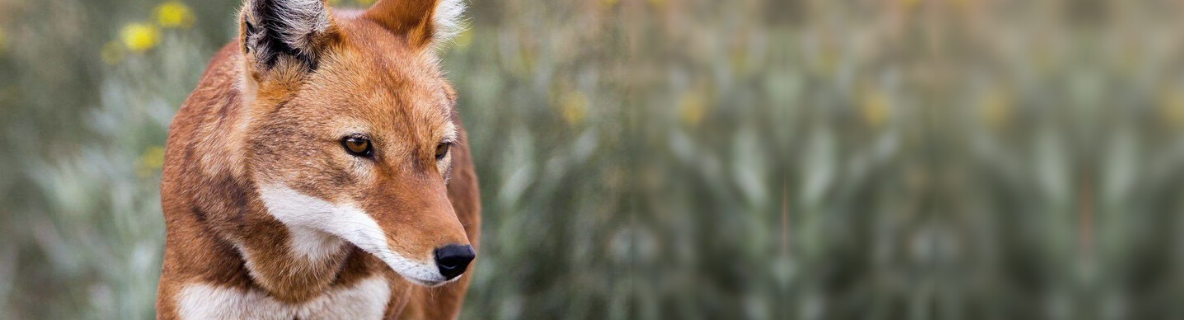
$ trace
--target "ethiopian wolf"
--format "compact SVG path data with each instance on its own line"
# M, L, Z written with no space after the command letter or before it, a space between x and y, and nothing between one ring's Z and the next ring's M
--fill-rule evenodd
M480 209L477 179L456 108L456 93L443 76L435 48L455 33L463 7L459 0L381 0L366 11L334 11L323 0L247 0L239 19L239 37L216 54L197 87L174 118L169 133L161 193L167 228L167 241L157 300L158 319L454 319L459 313L469 277L461 277L475 257L480 225Z

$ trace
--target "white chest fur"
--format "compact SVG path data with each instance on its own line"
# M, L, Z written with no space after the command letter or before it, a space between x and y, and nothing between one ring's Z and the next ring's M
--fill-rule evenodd
M244 290L199 284L188 284L181 292L177 300L179 313L182 319L268 319L283 320L300 319L304 320L321 319L381 319L391 295L389 283L380 275L359 282L352 286L331 291L305 303L291 304L279 301L258 290Z

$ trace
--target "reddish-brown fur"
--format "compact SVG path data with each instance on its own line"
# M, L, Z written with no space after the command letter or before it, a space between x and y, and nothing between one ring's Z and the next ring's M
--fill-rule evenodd
M386 309L386 319L433 319L456 318L472 273L437 288L421 287L408 282L375 257L351 245L318 262L301 262L287 251L290 231L268 213L258 194L259 176L286 182L294 190L329 201L355 201L380 224L394 251L419 252L450 243L478 245L481 210L476 175L455 106L456 95L440 72L425 34L431 34L430 22L395 30L390 22L412 14L401 10L386 20L372 18L383 14L375 10L365 13L334 13L331 36L317 40L325 46L315 71L285 59L269 70L259 70L240 42L230 43L216 54L197 87L174 118L169 134L161 193L167 228L167 242L157 302L158 319L177 319L176 295L187 285L196 283L247 290L263 290L281 302L300 303L335 288L347 287L375 274L390 280L392 295ZM343 152L339 138L343 128L362 129L373 138L376 154L369 179L351 173L358 160ZM454 123L460 135L451 150L451 167L437 165L434 152L446 124ZM250 273L242 250L250 255L256 273Z

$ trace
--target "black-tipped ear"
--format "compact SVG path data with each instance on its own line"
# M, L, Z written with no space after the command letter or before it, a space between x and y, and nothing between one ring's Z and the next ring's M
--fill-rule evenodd
M259 71L265 71L270 69L283 59L292 59L311 70L316 68L318 55L332 32L332 20L329 10L323 0L248 0L241 16L241 42L246 56L253 59L254 66Z

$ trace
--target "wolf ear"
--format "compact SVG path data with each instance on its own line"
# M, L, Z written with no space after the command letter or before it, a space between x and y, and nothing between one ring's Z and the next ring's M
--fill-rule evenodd
M318 55L335 32L330 12L324 0L247 0L240 17L240 39L245 55L249 59L248 63L254 66L255 71L262 72L270 70L279 63L296 63L307 70L316 70Z
M429 46L443 43L448 41L463 29L462 25L461 16L465 8L463 0L380 0L364 13L364 17L380 24L395 33L405 35L410 46L414 49L421 49Z

